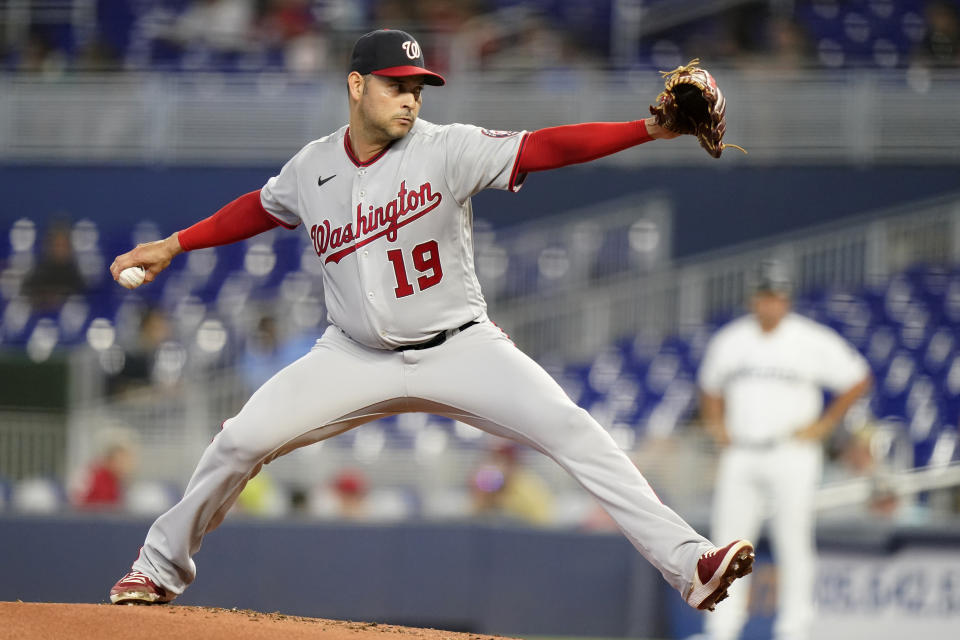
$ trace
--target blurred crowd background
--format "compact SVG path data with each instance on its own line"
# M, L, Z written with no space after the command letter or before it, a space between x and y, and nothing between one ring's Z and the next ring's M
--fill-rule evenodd
M278 229L238 244L181 255L156 282L129 292L112 281L106 268L117 254L186 227L239 195L261 187L300 147L347 122L343 79L353 40L374 27L406 28L421 41L428 65L446 74L447 86L425 90L422 118L509 130L643 118L663 86L660 73L699 57L717 79L727 99L727 141L748 149L709 159L692 138L646 144L591 163L528 176L519 195L485 191L474 198L475 262L491 317L609 431L666 503L706 534L719 452L701 423L695 378L708 340L723 323L745 312L759 262L777 259L791 272L796 310L832 327L866 356L876 383L831 436L819 508L818 637L948 637L957 626L957 539L960 491L960 0L0 0L0 599L97 602L129 562L150 520L177 501L204 447L261 383L306 351L327 326L322 283L307 234ZM685 637L700 623L620 534L591 498L549 459L449 419L409 413L374 422L275 460L249 483L216 540L200 553L205 571L182 602L502 634ZM769 622L776 578L761 538L752 607ZM310 590L290 578L291 567L311 580Z
M836 69L846 67L902 68L911 66L956 67L960 61L960 25L956 1L947 0L726 0L718 3L690 0L118 0L6 0L0 7L0 66L7 70L53 76L88 71L279 71L301 75L342 68L355 36L377 26L416 30L432 66L441 72L491 71L520 75L532 71L574 72L651 67L669 69L696 57L748 67Z
M889 484L899 473L955 463L960 419L960 219L954 127L936 109L955 115L960 49L959 3L940 0L783 0L710 2L691 0L2 0L0 15L0 181L10 198L0 204L0 510L43 514L89 509L155 515L176 500L200 451L219 426L267 377L306 350L326 324L319 277L303 234L274 231L238 245L190 253L150 286L128 293L109 280L106 265L133 244L165 236L212 211L188 206L189 193L169 207L144 194L144 209L109 210L165 176L195 176L217 198L238 180L253 190L305 141L327 132L326 121L308 118L313 93L291 95L294 80L322 90L325 77L340 78L355 36L380 25L406 29L421 38L429 65L491 102L464 100L480 125L515 114L526 121L567 117L536 105L564 105L550 79L596 75L614 86L635 75L648 77L645 94L597 93L589 111L581 91L569 122L643 116L663 70L698 56L728 71L731 102L751 111L739 121L732 107L729 135L759 153L705 169L700 154L668 156L672 174L732 184L740 197L716 204L714 244L682 221L683 195L626 177L643 161L626 153L603 166L624 187L588 205L577 197L597 183L592 176L568 179L568 202L539 203L531 194L512 211L492 200L490 220L479 206L475 241L480 279L495 319L609 429L669 502L694 519L706 517L715 452L698 423L695 376L705 342L719 325L745 310L750 270L763 256L786 259L798 283L797 309L832 325L867 355L879 384L831 442L830 482L867 480L872 498L839 515L921 522L957 514L957 494L950 487L899 497ZM417 414L379 421L271 464L247 488L236 509L246 516L390 521L418 519L515 521L534 526L610 529L611 523L551 462L455 422ZM843 228L795 228L802 217L778 218L779 201L751 213L748 191L765 188L754 169L808 172L811 166L825 167L823 197L849 206ZM801 158L781 136L814 137L821 119L792 132L767 117L772 104L743 96L754 72L804 80L794 96L817 95L793 107L789 117L814 110L844 133L823 131ZM143 87L164 73L176 75L176 91L127 104L112 76ZM870 112L849 104L835 117L821 98L842 100L850 73L861 73ZM271 146L257 146L268 134L230 146L231 137L282 125L292 110L307 120ZM940 184L940 193L894 180L871 186L868 169L891 169ZM171 121L193 125L171 134L153 108L176 99ZM532 109L494 103L528 79L537 80L520 95ZM747 226L758 229L744 246L722 238ZM786 195L817 209L815 188ZM760 98L780 86L768 82L753 89ZM224 174L201 173L196 164L224 167ZM912 105L911 122L899 127L903 105ZM141 125L129 115L142 107L151 115ZM824 224L835 212L825 209L808 221ZM82 182L98 191L70 195ZM249 79L282 78L282 87ZM541 217L519 215L522 207L537 209ZM932 139L916 143L911 126ZM882 112L890 94L902 101Z

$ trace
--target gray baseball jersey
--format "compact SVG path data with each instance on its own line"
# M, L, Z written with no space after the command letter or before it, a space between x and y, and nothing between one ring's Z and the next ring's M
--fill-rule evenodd
M418 119L407 135L367 162L359 162L347 143L348 126L305 146L260 190L263 207L282 224L291 228L304 223L318 260L322 262L328 320L358 342L377 348L391 348L425 341L443 331L486 316L486 307L473 264L471 196L486 188L519 190L516 161L525 133L492 131L461 123L441 126Z

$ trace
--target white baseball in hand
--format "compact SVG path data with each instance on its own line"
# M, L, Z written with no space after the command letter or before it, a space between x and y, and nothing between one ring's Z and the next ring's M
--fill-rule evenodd
M143 284L145 276L145 270L140 266L135 266L123 270L118 277L118 283L128 289L133 289Z

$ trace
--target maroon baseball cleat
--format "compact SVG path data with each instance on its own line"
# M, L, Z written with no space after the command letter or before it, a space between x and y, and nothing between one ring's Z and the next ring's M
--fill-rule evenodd
M176 596L158 585L145 574L135 570L132 570L113 586L110 592L110 599L113 604L161 604L171 602Z
M691 587L685 597L688 604L699 610L714 610L716 604L727 597L729 586L737 579L751 573L754 559L754 549L752 544L745 540L737 540L721 548L716 548L702 555L698 562Z

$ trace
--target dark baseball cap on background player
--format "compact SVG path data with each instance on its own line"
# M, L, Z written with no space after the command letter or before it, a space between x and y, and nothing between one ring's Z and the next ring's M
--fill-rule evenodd
M440 86L445 85L445 79L440 75L425 68L424 56L419 44L413 36L401 30L382 29L362 35L355 43L351 59L350 71L356 71L362 75L370 74L389 77L423 76L426 84Z
M782 262L774 260L768 260L760 263L757 269L754 291L758 294L777 294L789 297L792 293L793 285L788 269Z

